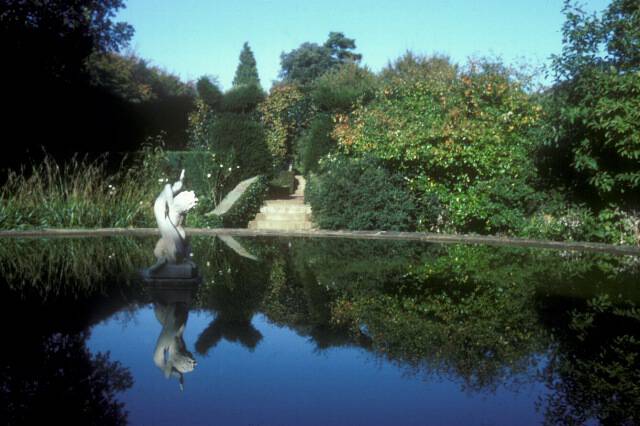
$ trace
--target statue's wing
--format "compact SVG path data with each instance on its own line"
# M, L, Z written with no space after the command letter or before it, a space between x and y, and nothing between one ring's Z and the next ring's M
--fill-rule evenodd
M173 200L173 207L178 214L183 214L195 207L198 201L197 197L195 195L194 191L184 191L177 194Z

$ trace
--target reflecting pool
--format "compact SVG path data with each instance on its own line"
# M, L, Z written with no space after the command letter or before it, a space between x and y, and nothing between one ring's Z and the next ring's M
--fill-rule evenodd
M198 266L202 281L150 283L140 279L140 270L154 263L154 238L0 239L1 307L4 337L0 375L0 407L3 424L36 424L43 418L70 424L239 425L421 425L636 424L640 418L640 262L637 257L548 250L378 241L262 238L223 241L208 237L192 237L193 260Z

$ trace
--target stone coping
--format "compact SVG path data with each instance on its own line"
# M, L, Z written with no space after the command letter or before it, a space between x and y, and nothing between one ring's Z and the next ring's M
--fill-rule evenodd
M602 243L578 242L564 242L504 237L461 234L446 234L411 232L381 231L343 231L321 230L266 230L219 228L214 229L186 228L187 235L210 236L266 237L321 238L336 238L382 240L413 241L447 244L474 244L566 250L640 256L640 246L606 244ZM160 236L159 231L155 228L109 228L87 229L55 229L48 228L39 230L8 230L0 231L0 238L32 238L55 237L86 237L109 236Z

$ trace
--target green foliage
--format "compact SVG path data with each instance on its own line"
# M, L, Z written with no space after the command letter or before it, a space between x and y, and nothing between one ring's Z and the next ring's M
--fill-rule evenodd
M233 155L234 163L231 167L238 167L240 180L263 173L270 173L273 167L272 159L265 141L264 129L261 124L248 114L219 113L210 124L210 141L209 150L221 156Z
M640 218L624 211L613 205L603 209L597 214L584 205L564 205L555 209L544 206L542 210L531 216L521 230L520 235L526 237L562 241L587 241L604 242L614 244L623 244L636 245L640 244Z
M449 57L443 55L423 56L417 55L408 50L406 53L394 61L389 63L380 73L380 77L383 82L388 85L401 84L408 82L415 82L434 79L444 81L450 81L455 80L458 74L458 66L452 63Z
M216 80L206 76L204 76L197 80L196 87L197 93L201 101L209 108L214 111L219 109L221 105L222 101L223 95Z
M306 189L305 198L311 204L315 223L322 229L383 230L410 230L415 228L416 206L410 195L404 190L402 178L397 174L392 174L380 167L379 163L366 159L349 159L341 156L335 157L328 156L321 164L319 175L312 176Z
M337 146L336 142L331 135L334 124L331 115L324 113L318 113L311 121L308 128L302 134L297 143L297 159L296 166L302 173L307 174L318 171L320 159L331 151Z
M58 1L50 2L25 2L18 0L5 0L2 5L2 20L0 21L1 45L8 61L17 72L22 69L31 73L38 72L65 79L75 77L82 69L85 60L93 53L116 52L127 45L134 33L133 27L126 23L113 21L117 11L125 7L123 0L95 0L71 2ZM29 69L38 66L37 70Z
M75 296L108 290L118 282L129 284L142 265L151 264L153 260L152 246L145 245L145 240L127 237L101 237L94 239L81 238L47 239L5 239L0 246L0 272L6 280L7 284L17 291L29 291L33 289L45 299L61 295L71 295ZM107 276L112 279L106 281Z
M528 137L528 132L537 121L540 109L513 79L511 73L499 64L481 62L470 64L467 70L453 80L443 80L439 74L425 80L398 82L379 91L371 104L357 109L351 116L339 116L334 134L343 150L352 155L371 155L383 161L389 169L396 170L407 178L412 192L421 198L423 194L435 194L446 209L446 229L462 231L493 232L512 232L533 209L538 200L533 187L535 172L531 158L532 142ZM421 218L421 229L433 228L437 225L427 218Z
M356 48L355 40L346 38L343 33L337 32L330 32L326 43L321 46L315 43L310 43L306 42L290 52L281 54L281 67L280 76L285 83L295 83L303 85L307 85L335 66L346 63L357 62L361 59L361 55L353 53L352 50Z
M48 156L41 164L32 167L29 175L10 172L5 183L0 189L0 229L22 229L56 227L80 228L85 227L142 227L155 225L151 206L156 195L153 178L148 174L144 164L139 167L109 175L106 171L103 162L93 162L75 159L61 165Z
M307 124L314 111L313 107L308 97L306 97L297 85L277 85L272 88L267 98L258 107L266 132L266 141L269 150L274 159L276 166L284 167L287 162L291 161L293 154L293 143Z
M295 191L296 181L294 172L286 170L287 171L281 171L274 176L269 182L269 199L273 198L286 197L290 196Z
M225 167L230 167L239 180L254 176L262 173L270 173L273 167L273 160L267 146L265 132L255 110L257 106L264 98L264 94L258 86L252 85L242 85L231 89L223 95L219 103L215 105L209 104L202 99L196 100L196 109L189 115L189 144L192 149L207 151L226 161Z
M236 202L229 211L226 212L222 217L223 222L225 227L236 228L246 228L248 222L254 218L259 211L265 199L269 187L267 178L263 175L253 182Z
M164 153L161 168L164 176L169 176L168 182L176 179L184 168L185 172L185 187L194 191L199 200L195 209L189 215L189 224L202 223L202 216L212 210L233 187L239 181L243 179L239 166L237 166L233 156L219 156L209 151L168 151ZM206 224L211 227L211 222Z
M195 107L188 117L188 126L187 130L188 138L188 146L190 149L203 150L211 149L211 123L215 117L212 108L201 98L197 98L195 102Z
M184 148L186 143L185 132L189 113L193 107L195 93L191 83L184 83L176 76L158 67L152 66L145 60L133 54L122 55L115 53L93 53L86 62L85 69L89 83L94 91L103 98L96 102L105 103L98 108L109 111L109 98L113 103L116 98L120 105L110 107L118 110L116 118L105 118L105 120L113 120L116 126L132 126L128 137L135 140L129 140L126 149L131 151L133 146L137 146L144 137L164 132L166 144L174 149ZM82 151L90 149L86 146Z
M640 360L638 356L640 345L636 331L640 322L640 311L634 302L614 300L605 293L581 303L561 317L566 323L557 327L565 332L558 336L559 349L556 357L552 358L544 378L548 385L553 391L547 395L545 418L545 424L581 424L595 419L602 424L633 424L640 413Z
M356 63L346 63L327 72L314 81L311 91L311 98L320 111L343 112L347 112L351 110L356 102L366 103L373 98L377 83L375 76L367 68L360 68Z
M260 87L260 82L258 74L256 60L247 42L245 42L239 57L239 62L232 85L235 87L247 85Z
M243 85L241 86L236 86L225 93L223 99L222 98L221 110L225 112L248 113L256 109L257 105L264 100L265 95L259 85Z
M640 57L640 4L626 0L613 0L601 16L588 15L571 1L567 0L564 8L566 19L563 29L564 48L561 55L554 57L554 68L559 82L553 90L558 113L556 126L561 129L552 145L559 151L568 153L569 164L561 164L560 167L572 168L574 172L573 183L579 188L587 187L595 193L600 204L613 201L619 204L637 206L640 193Z

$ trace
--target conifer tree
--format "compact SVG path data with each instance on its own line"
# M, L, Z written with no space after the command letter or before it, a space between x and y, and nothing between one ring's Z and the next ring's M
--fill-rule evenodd
M249 46L248 42L245 42L239 57L239 64L237 68L233 82L233 87L236 87L246 85L253 85L260 86L260 82L257 69L255 57Z

